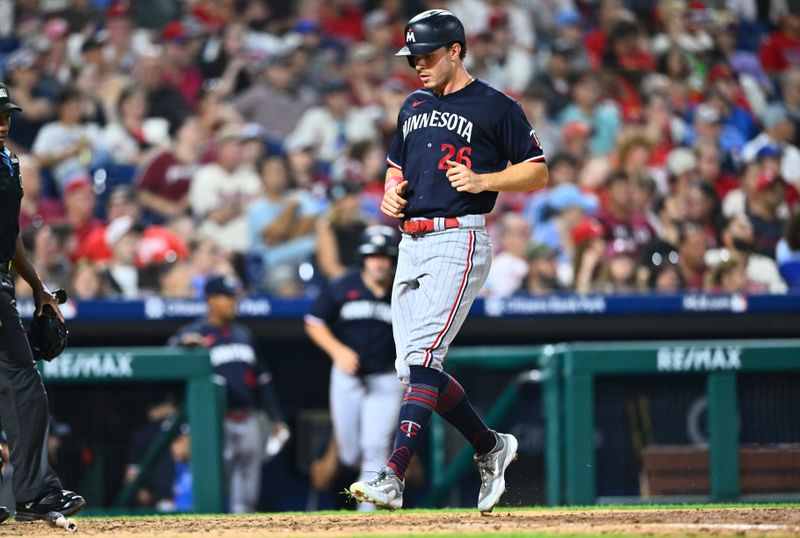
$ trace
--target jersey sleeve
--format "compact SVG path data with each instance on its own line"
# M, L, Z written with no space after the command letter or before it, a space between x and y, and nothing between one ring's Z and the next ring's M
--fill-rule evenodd
M253 349L256 353L256 360L254 366L254 373L258 389L258 402L261 407L273 421L278 421L285 422L285 415L279 401L275 388L274 380L265 358L259 351L252 333L246 327L241 327L243 338Z
M497 123L496 131L499 147L505 158L513 164L524 162L545 162L544 151L534 130L528 121L520 104L514 101L506 110Z
M335 299L332 288L326 286L312 304L309 311L304 318L305 322L312 325L330 325L335 322L338 314L339 305Z
M397 128L390 144L388 154L386 160L387 164L392 167L402 171L402 152L403 146L402 123L401 117L402 113L402 108L400 113L398 113Z

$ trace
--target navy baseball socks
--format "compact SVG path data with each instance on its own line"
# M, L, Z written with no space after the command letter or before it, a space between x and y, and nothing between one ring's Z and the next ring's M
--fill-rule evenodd
M476 451L474 458L482 481L478 498L478 507L481 512L491 512L505 490L504 471L517 457L518 442L513 435L498 433L488 428L472 407L461 385L450 374L419 366L410 366L410 386L404 398L400 412L394 450L386 466L380 469L374 480L353 483L349 491L359 502L367 502L393 510L401 507L405 473L415 452L420 436L427 426L434 410L460 431Z
M488 428L480 416L476 413L459 382L443 370L439 375L439 396L435 411L457 429L472 445L478 455L488 454L497 445L497 438L494 432Z
M379 470L378 474L373 480L356 482L350 486L350 493L356 500L392 510L402 507L402 495L404 488L404 476L423 433L429 422L432 414L436 407L439 392L438 371L420 366L410 366L410 383L400 410L394 448L387 465Z
M439 372L430 368L419 366L410 366L410 383L400 410L398 426L395 439L394 450L389 459L387 466L392 469L397 477L402 480L423 432L426 428L436 407L439 393Z

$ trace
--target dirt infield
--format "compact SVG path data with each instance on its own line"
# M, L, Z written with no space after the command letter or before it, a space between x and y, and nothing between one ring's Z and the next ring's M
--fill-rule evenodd
M336 536L399 535L511 533L577 534L615 536L756 536L779 537L800 536L800 508L741 508L653 510L652 509L624 510L500 510L486 517L472 511L432 513L407 512L360 514L349 512L331 515L295 515L213 516L144 518L78 519L78 532L72 536L102 536L171 537L186 538L196 536L251 537L262 536ZM47 527L43 522L23 523L8 521L0 526L0 536L31 537L63 535L64 531Z

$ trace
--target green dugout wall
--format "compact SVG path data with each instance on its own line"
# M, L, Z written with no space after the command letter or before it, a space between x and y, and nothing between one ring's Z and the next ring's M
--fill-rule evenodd
M185 382L186 398L184 409L192 434L193 503L195 512L218 513L225 510L224 473L222 461L222 417L224 398L221 381L213 374L207 351L157 347L153 348L100 348L70 349L52 362L40 362L39 368L46 385L63 384L80 384L103 385L127 383Z
M493 369L518 370L522 368L535 369L521 375L527 380L541 383L546 435L544 451L547 505L590 505L598 502L596 479L594 406L596 377L601 376L672 376L690 374L704 375L708 408L710 494L705 500L716 502L740 500L737 382L739 374L787 372L800 372L800 340L726 340L722 341L690 341L583 343L524 347L462 348L452 350L448 358L448 365ZM442 450L443 426L439 420L431 428L433 482L428 504L439 504L445 493L470 467L470 450L467 446L452 462L445 464ZM517 377L503 392L488 413L487 420L490 426L499 422L515 402Z
M708 405L710 501L733 501L740 499L737 383L740 374L779 372L800 372L800 339L760 341L751 340L588 343L511 347L460 348L451 350L448 365L521 372L502 391L485 418L490 426L501 423L518 398L520 384L541 383L542 403L545 415L545 451L546 497L548 505L588 505L598 502L594 437L595 380L600 376L673 376L691 374L704 376ZM207 351L160 348L103 348L71 349L53 362L39 364L46 384L101 385L171 382L184 382L186 387L185 411L192 431L192 466L203 471L194 473L194 503L196 512L220 512L224 510L223 466L221 461L223 392L212 371ZM427 504L438 504L461 475L471 469L471 451L468 447L448 462L442 450L443 424L433 421L429 437L432 444L432 485Z

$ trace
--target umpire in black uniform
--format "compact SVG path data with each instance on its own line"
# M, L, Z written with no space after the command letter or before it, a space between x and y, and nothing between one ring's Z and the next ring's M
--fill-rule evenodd
M22 109L13 103L7 86L0 82L0 420L9 442L10 458L14 468L13 479L13 490L16 503L16 520L21 521L43 520L49 511L58 511L66 515L74 514L85 506L84 499L73 492L64 490L59 479L49 464L47 452L49 409L47 395L35 364L16 304L13 280L10 273L12 267L32 288L36 306L36 314L40 316L44 305L49 304L61 318L55 299L43 284L26 256L19 232L19 214L23 191L18 159L5 146L10 129L12 112ZM2 506L0 522L8 517L8 510Z

